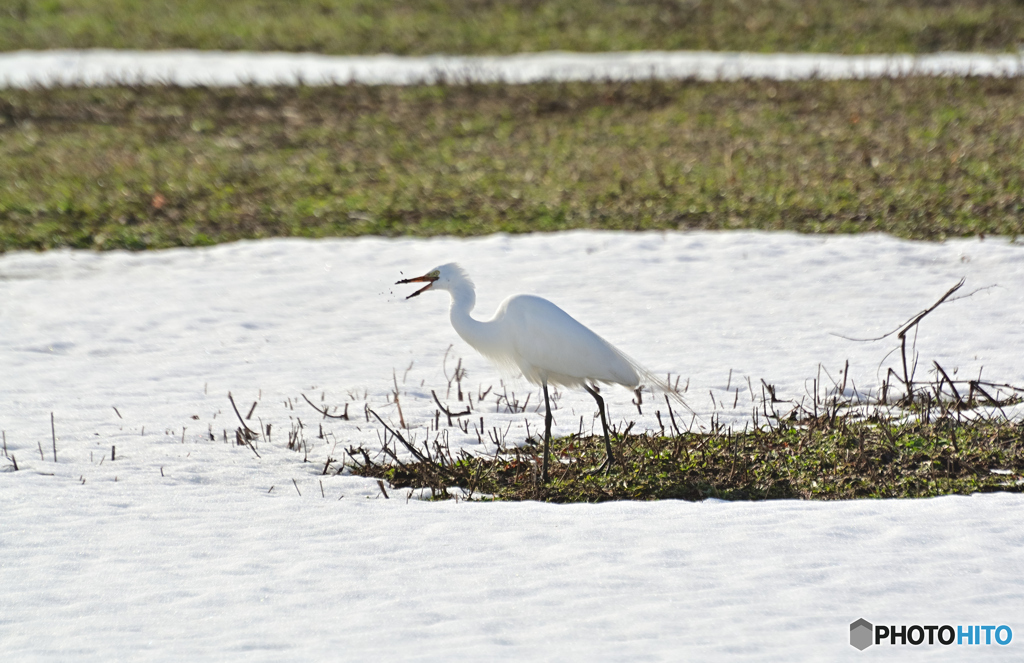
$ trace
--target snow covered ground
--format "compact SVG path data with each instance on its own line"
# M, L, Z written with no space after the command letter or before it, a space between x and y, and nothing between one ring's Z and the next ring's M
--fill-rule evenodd
M969 297L948 303L924 319L917 340L922 376L934 360L962 375L1024 384L1024 246L1000 239L915 243L878 235L825 237L772 233L570 233L467 239L274 240L136 254L63 251L0 255L0 425L11 460L0 459L0 641L5 660L431 660L446 659L675 660L839 660L921 654L964 661L964 646L878 646L861 653L848 644L850 622L862 617L876 624L1007 624L1015 632L1011 644L971 647L973 660L1018 660L1024 641L1024 535L1019 526L1024 497L1007 495L842 503L675 503L582 505L429 503L393 489L386 500L374 481L320 471L353 443L375 444L380 430L362 414L367 404L396 426L395 387L410 432L422 440L436 413L430 392L459 407L445 377L462 357L473 414L514 444L542 424L533 387L500 375L463 343L449 325L443 292L405 300L412 287L391 284L454 259L478 282L478 317L485 317L510 293L529 292L548 297L654 371L682 376L689 402L702 418L747 425L761 377L787 398L806 396L819 373L836 378L849 359L848 391L875 391L887 367L897 365L893 339L862 344L838 337L879 337L933 302L964 276ZM559 435L595 425L590 396L562 392L555 415ZM223 442L237 424L226 393L272 434L252 450ZM608 389L612 420L656 428L651 399L639 416L624 389ZM444 428L454 447L493 453L489 436ZM302 397L350 410L351 420L322 421ZM494 395L504 390L530 400L527 413L507 413ZM309 448L287 450L287 433L301 418ZM57 462L52 459L50 412L54 416Z
M63 85L105 85L121 83L226 86L246 84L316 85L356 83L405 85L439 81L527 83L541 81L668 79L730 80L748 78L765 78L779 80L807 79L872 78L912 74L951 76L1020 76L1024 71L1024 58L1019 54L941 53L918 55L841 55L822 53L763 53L670 51L640 51L609 53L547 52L497 56L330 56L311 53L267 53L176 50L158 51L89 50L23 51L0 53L0 88Z

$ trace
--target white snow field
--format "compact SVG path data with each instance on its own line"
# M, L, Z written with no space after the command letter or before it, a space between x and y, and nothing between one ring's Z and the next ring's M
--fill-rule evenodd
M878 235L821 237L776 233L568 233L464 239L273 240L135 254L62 251L0 255L0 422L9 458L0 458L0 645L3 661L216 660L293 661L326 660L891 660L912 653L933 660L1019 660L1024 642L1024 530L1020 527L1024 497L1008 494L901 501L724 503L719 501L571 505L424 501L406 491L390 489L388 500L374 481L322 469L353 443L377 444L380 426L365 419L365 404L399 427L391 392L397 387L408 434L423 440L436 412L430 390L453 406L464 407L446 385L460 356L468 373L461 383L478 418L512 445L543 424L533 387L504 377L509 396L531 397L527 413L509 414L495 399L502 377L458 338L447 320L447 294L433 292L405 301L412 287L391 284L453 259L467 268L478 284L478 316L486 317L509 293L529 292L548 297L651 369L690 381L686 399L703 419L748 426L760 378L777 385L780 398L805 397L818 374L827 385L850 362L848 393L876 391L897 341L854 342L835 336L878 337L928 306L962 277L972 295L937 308L920 326L918 376L925 377L933 359L961 375L1024 384L1024 246L1000 239L915 243ZM891 625L1007 625L1014 635L1008 645L879 645L862 652L849 645L849 624L858 618ZM555 412L558 435L595 426L591 397L568 391ZM640 417L623 388L605 389L614 423L656 427L651 394ZM273 425L254 450L223 441L238 424L227 398L229 390L254 429ZM493 454L490 437L443 426L454 448ZM348 405L352 420L323 420L300 396L330 407ZM308 449L287 450L287 433L301 418Z
M548 81L666 79L731 80L749 78L784 80L807 79L876 78L906 75L951 76L1019 76L1024 74L1024 57L1020 54L993 54L954 52L914 55L842 55L822 53L762 53L687 51L638 51L603 53L546 52L496 56L397 56L393 55L331 56L312 53L261 53L182 50L144 51L92 49L84 50L20 51L0 53L0 88L66 85L173 84L185 86L288 85L330 85L334 84L407 85L445 81L457 83L489 82L525 83Z

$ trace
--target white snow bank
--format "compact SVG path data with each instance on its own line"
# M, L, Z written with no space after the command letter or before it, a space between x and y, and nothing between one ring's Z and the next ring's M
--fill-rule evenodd
M1018 76L1024 73L1024 60L1020 54L945 53L918 55L867 55L853 56L816 53L654 52L581 53L548 52L498 56L331 56L312 54L197 51L184 50L150 51L95 50L18 51L0 54L0 88L67 85L172 84L185 86L290 85L323 85L357 83L373 85L405 85L443 81L527 83L545 81L668 79L728 80L758 78L778 80L872 78L907 75L948 76Z
M1024 540L1017 516L1024 504L1021 496L952 497L928 500L837 503L624 503L581 505L430 503L397 501L279 497L225 491L215 486L167 487L156 476L145 484L56 484L51 477L0 475L5 503L0 541L1 633L5 660L371 661L500 660L687 660L828 661L899 658L928 653L941 660L1019 660L1024 624L1020 618ZM876 646L862 653L848 645L849 624L860 617L877 624L1008 624L1015 635L1009 646Z
M467 658L477 660L837 660L896 656L921 648L944 660L964 660L963 647L875 647L862 654L848 645L849 623L861 617L878 624L1008 624L1015 633L1011 645L971 648L974 659L1018 660L1024 636L1024 535L1019 526L1022 496L995 495L912 501L610 504L597 506L425 503L393 489L386 501L374 481L320 472L351 443L376 444L378 428L361 415L366 403L397 426L398 409L388 402L396 383L409 433L422 439L435 414L430 389L449 402L442 361L449 344L448 373L462 356L475 412L513 444L543 423L532 386L506 380L520 401L532 393L528 413L497 412L494 390L501 377L458 338L447 320L446 295L428 293L407 302L397 280L455 259L477 280L481 318L512 292L545 295L656 372L682 374L690 404L705 418L747 424L759 378L776 384L781 398L805 396L820 363L836 378L848 358L850 390L876 389L897 342L853 343L831 333L870 338L892 330L966 276L965 292L995 285L935 310L919 327L920 376L934 360L962 375L1024 384L1024 247L1002 239L916 243L880 236L802 236L783 233L568 233L465 239L274 240L136 254L65 251L0 255L0 429L21 470L0 457L0 636L5 660L347 660ZM273 427L255 452L222 441L237 423L225 396L230 389L244 412L257 401L251 424ZM555 416L558 435L595 425L590 396L563 392ZM613 423L656 427L653 398L638 415L625 389L606 390ZM349 403L353 420L320 422L299 394L330 405ZM490 439L443 428L455 447L493 453ZM310 448L296 452L285 448L286 433L301 417ZM50 413L54 412L58 463L52 460Z

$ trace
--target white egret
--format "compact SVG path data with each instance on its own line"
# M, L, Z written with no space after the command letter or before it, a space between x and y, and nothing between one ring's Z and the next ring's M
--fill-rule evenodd
M549 384L571 388L582 387L595 399L599 407L606 449L606 459L595 471L607 470L614 462L603 401L597 383L619 384L634 390L644 383L663 389L682 402L677 392L612 345L548 300L532 295L513 295L501 303L490 320L477 320L470 316L476 302L474 284L464 270L453 262L437 267L421 277L399 280L397 284L427 282L426 286L406 297L411 298L429 290L446 290L451 296L450 320L457 333L471 346L502 369L519 371L529 381L542 387L546 410L542 479L546 483L552 418L548 389Z

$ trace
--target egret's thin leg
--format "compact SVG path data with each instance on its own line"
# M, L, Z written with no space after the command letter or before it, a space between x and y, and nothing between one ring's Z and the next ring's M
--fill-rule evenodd
M551 436L551 430L552 418L547 383L545 379L542 384L545 403L545 425L544 448L542 471L542 483L546 483L548 479L549 445Z
M603 463L592 472L595 473L602 471L608 472L614 463L614 458L610 441L603 398L599 395L597 391L584 384L584 389L594 397L598 405L603 429L604 439L606 447L606 457Z

